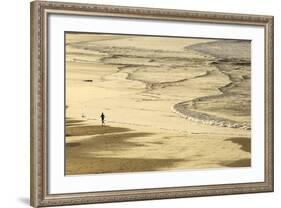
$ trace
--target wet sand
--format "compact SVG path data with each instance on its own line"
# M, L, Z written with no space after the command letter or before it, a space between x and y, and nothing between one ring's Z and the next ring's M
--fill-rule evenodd
M251 147L249 103L250 88L242 84L250 84L250 77L241 81L232 78L245 76L249 74L249 60L244 57L233 57L237 63L248 62L233 73L231 69L237 67L233 60L226 63L219 57L209 52L200 51L204 44L223 48L227 48L226 43L222 41L204 39L162 38L156 38L137 36L78 35L68 34L67 38L66 57L66 175L79 174L172 170L245 167L250 166ZM185 105L183 111L179 112L174 106L180 103L185 104L195 100L197 105L189 106ZM214 125L210 123L215 117L227 124L230 119L235 124L227 125ZM232 107L233 102L228 102L229 97L243 104L244 108ZM100 119L101 111L105 114L106 126L101 126ZM235 86L228 89L223 93L221 89L231 85ZM234 42L233 45L244 45L249 43ZM194 116L189 116L188 111L192 111ZM196 115L207 115L206 119ZM242 88L247 93L240 94ZM248 128L239 128L244 125Z
M127 172L145 171L186 169L236 167L246 167L250 166L249 151L250 153L250 138L242 137L234 137L235 134L226 136L225 134L198 134L195 132L191 133L166 130L153 129L149 127L136 127L124 124L117 127L108 125L102 126L97 122L83 120L67 125L66 162L66 175L72 175L81 174L104 173Z

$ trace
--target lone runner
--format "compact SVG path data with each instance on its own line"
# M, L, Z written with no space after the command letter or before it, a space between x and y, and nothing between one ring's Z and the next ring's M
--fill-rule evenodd
M105 120L105 114L104 116L103 111L101 115L100 118L101 116L102 126L105 125L104 118Z

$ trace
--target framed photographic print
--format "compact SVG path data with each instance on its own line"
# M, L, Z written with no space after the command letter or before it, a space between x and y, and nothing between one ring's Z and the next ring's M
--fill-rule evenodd
M67 205L204 196L266 192L273 191L273 17L257 15L142 8L54 2L34 1L31 5L31 203L33 207Z

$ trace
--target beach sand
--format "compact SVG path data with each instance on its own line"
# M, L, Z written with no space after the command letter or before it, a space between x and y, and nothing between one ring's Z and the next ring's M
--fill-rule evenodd
M248 53L243 54L238 51L241 46L250 47L248 42L231 42L208 39L173 38L163 38L140 36L76 34L66 33L66 40L66 171L66 175L146 171L247 167L251 166L250 95L250 70ZM229 45L238 47L234 52L241 55L236 56L229 52L223 58L221 54L213 54L213 48L227 49ZM105 115L105 126L101 126L100 115L103 111ZM206 51L206 47L211 50ZM240 108L235 107L240 104Z

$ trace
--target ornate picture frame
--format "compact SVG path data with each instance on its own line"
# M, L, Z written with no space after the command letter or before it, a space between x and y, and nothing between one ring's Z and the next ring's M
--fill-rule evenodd
M210 12L174 10L165 9L139 8L116 6L53 2L35 1L31 3L31 205L34 207L84 204L129 201L161 199L189 197L220 195L268 192L273 191L273 113L273 16L268 16L241 14L234 14ZM94 16L103 17L137 19L150 21L161 20L164 24L165 21L182 22L192 22L192 23L233 25L256 26L264 28L264 113L264 180L259 182L231 183L223 184L201 185L149 188L120 190L97 191L66 193L58 193L54 194L49 191L50 177L49 166L50 162L49 143L50 130L49 125L49 89L50 87L48 58L49 54L48 47L49 37L48 39L49 26L48 17L53 14L57 15L84 16Z

